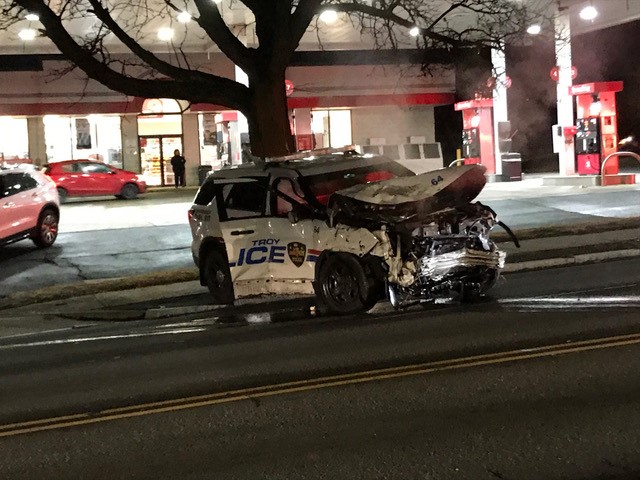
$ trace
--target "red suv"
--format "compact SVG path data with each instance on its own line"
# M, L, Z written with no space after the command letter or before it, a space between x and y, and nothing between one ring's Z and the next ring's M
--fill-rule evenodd
M55 183L49 178L32 168L4 168L0 165L0 245L11 243L22 239L29 238L39 247L50 247L56 239L58 231L59 211L59 203Z
M130 199L135 199L139 193L146 193L146 183L136 173L119 169L100 162L88 160L69 160L49 164L44 166L44 173L52 178L57 186L60 200L64 201L67 197L84 196L93 196L114 195L119 198Z

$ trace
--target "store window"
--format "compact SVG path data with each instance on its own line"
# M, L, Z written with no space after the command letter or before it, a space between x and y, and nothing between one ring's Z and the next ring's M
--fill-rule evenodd
M171 99L148 99L143 103L142 114L138 116L138 128L142 175L148 185L174 185L173 171L170 162L175 150L179 150L183 154L182 123L181 105L175 100Z
M43 117L47 159L51 163L74 159L88 159L103 162L117 168L122 168L122 147L121 124L120 116L111 115L65 116L47 115Z
M29 158L28 130L26 118L0 117L0 162L18 163Z
M327 147L333 147L335 148L353 144L352 143L351 110L343 109L335 110L312 110L312 131L314 134L316 142L316 148Z
M237 131L242 131L241 121L243 117L235 111L224 111L217 113L202 113L198 115L200 145L201 153L200 157L201 165L211 167L216 171L224 166L240 162L244 163L251 160L245 156L248 152L248 134L244 133L237 135Z
M207 166L211 166L213 170L219 169L224 165L226 158L223 159L222 131L220 126L216 124L216 113L202 113L198 115L199 132L201 155L201 165Z

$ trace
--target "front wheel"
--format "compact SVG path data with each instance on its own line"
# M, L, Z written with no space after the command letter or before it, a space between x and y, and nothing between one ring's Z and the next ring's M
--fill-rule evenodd
M132 200L136 198L137 198L139 191L137 186L133 184L125 184L122 188L119 195L116 197L128 200Z
M226 256L217 251L211 251L206 257L203 262L204 274L204 278L207 286L216 304L231 304L234 300L234 295L232 279L228 263Z
M374 304L372 290L373 286L366 274L362 265L358 259L352 255L343 253L330 255L321 266L314 287L319 300L325 305L330 313L343 315L364 312L372 308Z
M46 209L41 212L38 223L32 237L32 241L40 248L50 247L55 241L57 237L58 231L59 216L57 212L51 209Z

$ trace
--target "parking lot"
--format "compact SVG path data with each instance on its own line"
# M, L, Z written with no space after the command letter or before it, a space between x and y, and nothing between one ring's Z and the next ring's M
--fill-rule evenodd
M126 201L111 197L70 200L61 206L60 233L56 242L50 249L38 250L30 241L16 242L0 249L0 297L19 291L84 280L118 277L193 266L190 250L191 237L186 215L196 189L167 189L148 193L136 200Z

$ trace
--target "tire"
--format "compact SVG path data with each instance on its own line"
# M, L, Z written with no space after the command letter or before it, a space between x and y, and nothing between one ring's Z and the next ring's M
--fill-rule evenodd
M132 200L137 198L139 191L138 187L134 184L128 183L123 186L120 192L116 197L128 200Z
M40 214L37 226L32 236L32 241L40 248L46 248L52 246L56 239L58 232L59 215L54 209L45 209Z
M375 305L373 287L360 261L353 255L342 253L337 253L329 256L320 267L317 279L314 285L318 298L330 313L344 315L365 312Z
M201 268L204 268L203 276L206 284L216 304L232 304L234 300L234 295L232 279L226 256L217 251L213 250L206 255Z
M65 203L67 199L68 193L65 189L61 187L57 187L57 190L59 198L60 203Z

